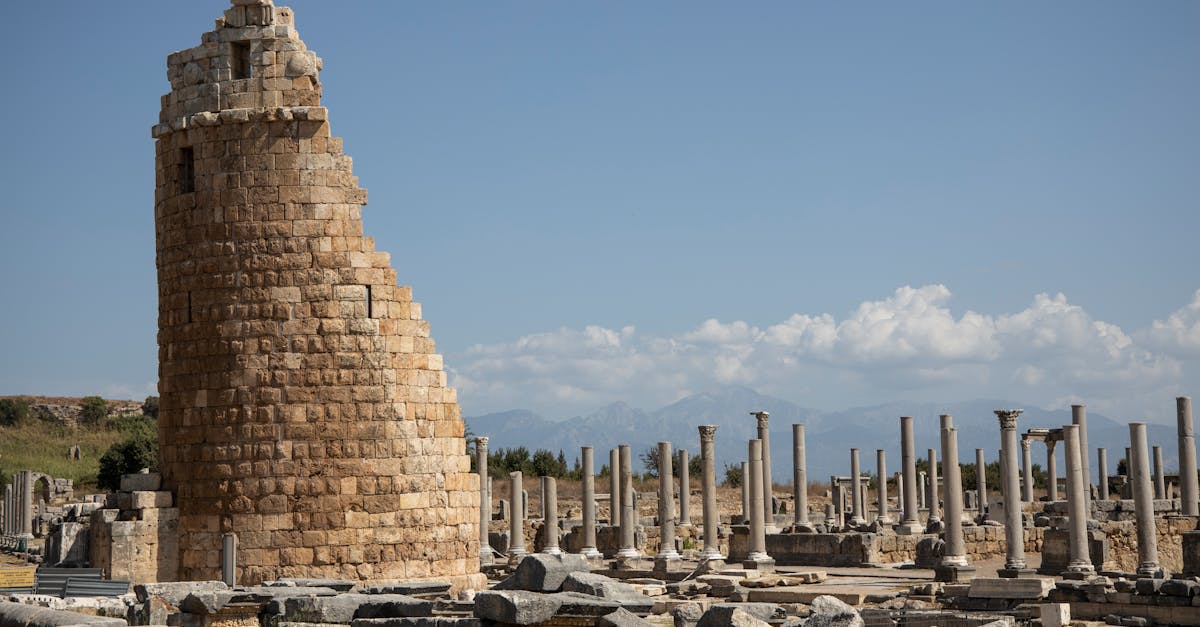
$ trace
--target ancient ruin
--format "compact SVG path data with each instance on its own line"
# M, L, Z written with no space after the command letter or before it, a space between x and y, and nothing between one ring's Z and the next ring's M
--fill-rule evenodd
M159 286L160 440L163 488L173 493L179 512L179 576L184 579L218 578L222 533L237 533L241 584L292 576L384 581L445 577L460 586L479 587L478 480L469 470L459 406L411 288L398 286L387 256L362 231L361 211L367 202L321 102L320 58L299 39L291 10L266 0L236 0L197 46L169 55L167 73L172 91L163 97L156 137L155 214Z

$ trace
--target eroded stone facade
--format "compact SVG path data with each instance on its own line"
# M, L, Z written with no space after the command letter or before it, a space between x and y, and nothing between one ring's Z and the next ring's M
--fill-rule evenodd
M447 578L464 587L478 587L478 479L469 470L459 406L411 289L398 286L388 258L362 232L361 209L367 200L320 104L319 58L298 38L291 10L264 0L236 0L198 46L168 56L170 88L153 134L157 140L155 208L159 286L160 442L164 486L177 494L181 578L219 579L221 533L238 533L240 584L287 576L393 580Z

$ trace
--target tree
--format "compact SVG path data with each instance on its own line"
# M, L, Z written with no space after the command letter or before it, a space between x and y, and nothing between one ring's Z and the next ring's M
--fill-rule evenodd
M0 426L12 426L24 420L29 414L29 405L24 399L16 398L7 398L5 399L0 399Z
M726 464L724 470L725 478L724 485L728 487L741 487L743 479L741 465L739 464L734 465Z
M142 404L142 410L144 415L152 418L157 419L159 415L159 397L155 396L148 396Z
M96 424L102 421L108 415L108 406L106 401L100 396L89 396L82 399L79 417L80 423L85 424Z
M119 488L121 475L135 473L144 468L156 469L158 456L157 440L142 436L135 436L112 446L106 451L99 461L99 469L97 481L99 487L115 491Z

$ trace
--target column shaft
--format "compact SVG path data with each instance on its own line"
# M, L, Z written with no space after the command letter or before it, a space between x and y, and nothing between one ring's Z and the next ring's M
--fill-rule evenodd
M1102 447L1097 449L1098 482L1100 499L1105 501L1109 499L1109 487L1107 471L1108 471L1106 449Z
M1086 407L1081 404L1072 405L1072 424L1078 427L1078 440L1080 455L1080 463L1083 474L1083 484L1085 503L1084 513L1091 519L1091 483L1090 464L1089 457Z
M950 426L943 426L941 433L941 440L943 464L943 497L945 504L945 546L942 564L949 566L963 566L967 564L966 550L962 526L963 506L962 497L961 470L958 464L957 430ZM951 424L945 421L943 425Z
M702 425L698 427L701 441L703 510L703 535L704 547L701 557L707 560L718 559L722 558L719 548L718 536L719 514L717 509L714 446L714 441L717 425Z
M927 455L929 467L929 484L928 523L931 525L937 525L941 520L938 491L939 479L937 453L935 449L927 449Z
M670 442L658 442L659 478L659 498L658 515L660 530L660 545L658 557L667 559L678 558L679 554L675 549L675 510L673 490L672 446Z
M583 546L579 552L586 557L600 557L601 555L597 548L596 531L596 501L594 474L594 452L592 446L582 446L581 454L583 531Z
M984 449L978 447L975 452L976 458L976 469L977 477L976 483L978 511L981 517L986 513L987 509L988 501L986 477L986 466Z
M1057 441L1048 439L1046 442L1047 452L1047 479L1048 501L1052 502L1059 500L1057 480L1058 476L1056 462L1056 449Z
M1068 495L1069 541L1070 560L1067 571L1078 573L1088 573L1095 572L1089 557L1087 530L1087 500L1085 494L1085 485L1080 448L1081 444L1079 434L1081 430L1077 424L1063 426L1066 454L1066 474Z
M521 471L510 472L510 530L508 554L511 560L518 560L526 554L524 530L525 505L524 503L523 476Z
M1012 572L1027 570L1027 565L1024 554L1024 534L1020 493L1020 480L1018 474L1019 465L1017 458L1018 439L1017 434L1017 422L1022 410L995 410L1001 425L1003 467L1004 473L1002 480L1005 511L1006 541L1006 556L1005 569Z
M751 483L749 475L750 471L748 462L741 462L742 478L741 494L742 498L742 518L744 524L749 525L752 517L751 514L752 498L751 493Z
M621 495L620 461L619 452L619 448L612 448L610 452L610 519L609 523L610 527L617 528L621 528L621 510L623 506Z
M1137 571L1139 575L1152 576L1161 570L1158 560L1156 531L1153 510L1153 489L1150 468L1149 452L1147 446L1146 427L1145 423L1129 423L1130 433L1132 462L1130 466L1133 474L1133 497L1135 509L1139 563Z
M639 514L635 509L634 493L632 473L632 460L631 449L629 445L619 445L621 493L621 525L620 530L621 544L618 556L623 557L637 557L641 555L640 551L636 548L636 528L641 520Z
M1021 438L1020 442L1022 459L1022 474L1023 478L1022 485L1022 501L1029 503L1033 502L1034 478L1033 480L1031 452L1031 441L1025 438Z
M877 520L881 524L890 524L891 520L888 509L888 476L886 472L886 454L884 449L877 449L877 475L878 479L877 496L878 501L877 503L878 513Z
M756 418L758 438L762 443L763 487L764 527L766 531L772 533L776 531L773 512L773 486L769 430L769 413L765 411L751 412Z
M559 529L556 478L549 476L541 476L541 483L543 514L543 530L545 534L545 545L542 553L555 555L562 553L559 543Z
M850 524L856 526L865 524L866 520L863 514L864 506L863 495L860 489L860 478L861 472L859 452L858 448L852 448L850 452L851 472L852 506L853 512Z
M479 479L479 491L480 497L479 510L479 558L482 565L493 564L493 553L490 546L489 537L489 525L491 517L491 501L488 483L488 436L478 436L475 440L475 447L477 472Z
M902 520L895 532L902 534L916 534L922 531L918 517L917 477L915 459L915 448L912 417L905 416L900 418L901 432L903 484L903 505Z
M1179 456L1179 465L1181 512L1184 516L1200 516L1200 489L1197 478L1197 462L1193 428L1193 423L1190 397L1177 397L1177 425Z
M758 561L767 558L766 550L764 510L763 505L764 492L762 486L764 476L762 456L763 443L760 439L749 440L748 455L748 471L750 479L750 532L748 561Z
M793 479L794 503L794 524L806 529L811 529L808 518L807 480L804 424L792 424L793 440L793 462L794 466Z
M686 449L680 449L678 453L679 495L679 518L676 525L691 525L690 502L690 479L689 454Z
M1153 448L1153 468L1154 494L1156 499L1163 499L1167 498L1164 470L1162 451L1161 446L1155 445Z

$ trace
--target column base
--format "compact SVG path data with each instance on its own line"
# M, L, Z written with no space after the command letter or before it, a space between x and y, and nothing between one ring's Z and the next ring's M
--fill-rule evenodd
M1166 579L1167 575L1166 571L1159 565L1140 565L1136 572L1138 578Z
M997 570L997 576L1000 578L1025 578L1037 576L1036 570L1025 566L1020 567L1006 567Z
M702 574L715 573L725 569L727 565L723 557L716 557L718 558L704 559L696 569L697 574Z
M924 529L918 521L906 521L896 525L894 530L897 535L920 535L925 533Z
M630 556L619 556L613 561L611 566L613 570L631 571L644 571L653 569L653 561L648 557L642 555Z
M581 549L580 554L589 559L602 558L603 556L601 552L597 548L593 546L594 547L585 547Z
M557 546L551 547L544 547L541 553L549 555L561 555L565 552L561 548Z
M619 558L624 558L628 559L633 558L639 558L644 557L642 553L636 548L622 548L617 552L616 557Z
M937 534L945 531L945 522L938 518L931 518L927 522L925 529L925 533L930 534Z
M742 563L742 567L746 569L758 570L764 572L774 572L776 564L775 560L764 553L751 553Z
M654 559L652 572L655 577L661 579L667 579L667 574L680 572L685 573L691 572L691 568L687 567L681 557L676 554L675 556L659 556Z
M705 549L700 553L699 558L702 561L723 561L725 558L718 549L713 548L711 549Z
M966 581L974 577L977 569L975 567L965 564L940 564L934 567L935 578L934 581L955 583Z
M480 566L485 566L490 565L494 563L494 557L493 553L490 548L482 550L479 553Z

